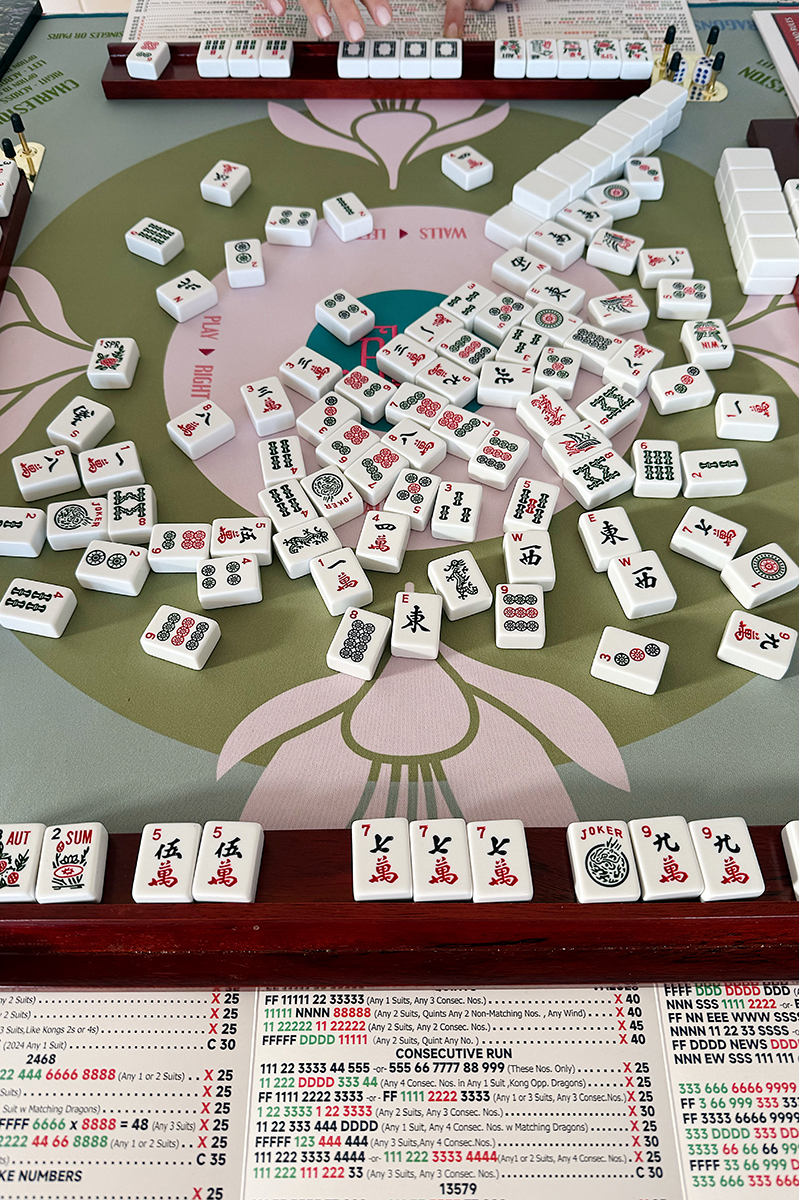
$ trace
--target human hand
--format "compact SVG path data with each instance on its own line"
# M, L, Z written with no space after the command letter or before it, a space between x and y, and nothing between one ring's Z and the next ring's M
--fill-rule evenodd
M358 41L364 37L365 31L363 17L355 0L331 0L333 10L343 33L349 41ZM326 39L333 33L333 27L330 17L322 0L300 0L302 6L319 38ZM385 27L391 22L393 15L389 0L364 0L364 5L375 24L379 27ZM285 0L268 0L268 7L274 15L280 17L284 15L286 10Z
M463 36L465 11L467 7L466 0L446 0L446 6L444 20L444 36L448 38L459 38ZM469 7L476 11L488 11L494 7L495 0L471 0Z

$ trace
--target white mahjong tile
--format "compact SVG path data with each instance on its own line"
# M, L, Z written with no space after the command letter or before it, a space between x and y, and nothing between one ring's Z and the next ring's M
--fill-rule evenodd
M533 366L492 361L484 364L480 372L477 399L479 405L515 409L521 400L532 395L535 371Z
M606 383L597 391L588 397L577 406L576 411L579 418L590 422L611 439L619 432L634 421L641 411L642 405L640 401L612 383Z
M567 401L572 397L582 358L581 352L560 347L548 347L544 349L535 368L534 387L538 390L549 388L556 392Z
M507 582L511 585L534 584L544 592L552 591L556 581L556 571L550 535L545 531L529 529L525 531L511 531L503 534L503 555Z
M501 344L507 332L522 321L530 311L530 306L513 293L505 292L499 294L479 310L475 315L473 330L476 335L497 348Z
M472 542L476 540L482 503L482 487L478 484L465 484L442 481L439 485L431 520L431 534L436 539L460 542Z
M557 38L558 68L558 78L565 79L581 79L588 78L589 68L589 60L588 43L585 39L569 38Z
M408 515L410 522L410 528L416 531L424 530L429 522L441 480L439 475L415 470L400 472L383 504L383 512Z
M326 662L329 669L368 681L373 678L390 635L391 623L390 619L380 614L351 607L343 616L327 653Z
M2 180L8 185L11 195L15 195L20 179L20 169L15 159L4 156L0 157L0 180Z
M229 64L228 60L231 47L231 39L219 37L211 37L203 39L199 46L195 62L198 75L203 78L222 78L229 77Z
M620 47L617 39L596 37L589 40L589 78L596 79L616 79L620 78L621 64Z
M637 397L646 386L652 371L659 368L665 356L665 352L640 340L632 339L625 342L605 367L602 373L603 381L607 384L614 384L630 395Z
M85 589L120 595L138 596L150 572L146 551L141 547L93 539L88 545L75 571L75 577Z
M366 513L355 550L356 557L365 568L385 573L398 573L402 566L411 530L411 519L405 512L384 511L371 510Z
M277 376L271 376L243 385L240 390L245 406L254 428L259 438L268 437L290 428L295 422L295 415L292 405Z
M721 439L731 438L749 441L770 441L775 438L779 429L779 418L777 401L774 396L766 395L726 392L719 395L715 407L716 436Z
M598 453L611 448L610 439L597 428L595 424L589 421L574 424L559 426L557 430L548 434L541 443L543 460L561 476L573 463L582 461Z
M646 40L631 41L623 39L620 44L622 57L621 79L650 79L653 65L653 53L651 43Z
M156 288L156 297L158 305L179 323L195 318L217 304L218 294L215 285L197 270L187 270L186 272Z
M164 41L149 39L138 41L126 57L126 67L128 75L132 78L150 80L157 80L171 60L171 54L169 44Z
M445 406L445 401L437 394L427 390L412 382L402 382L387 402L384 417L389 424L396 425L408 418L416 424L429 430Z
M533 302L533 307L522 323L522 328L540 334L555 347L562 347L567 339L585 324L580 318L556 304Z
M498 428L493 428L488 434L473 456L468 461L467 472L470 478L498 490L505 490L513 481L526 462L529 454L530 444L528 440L515 434L510 434Z
M799 567L782 548L778 543L772 542L739 556L728 563L722 569L720 577L722 582L741 604L748 610L788 593L796 588L799 583Z
M746 821L739 817L729 817L690 821L689 828L705 884L700 901L755 899L765 892L765 884Z
M362 41L352 42L343 40L338 42L337 61L337 73L339 78L356 79L367 79L369 74L370 41Z
M318 218L316 210L310 207L292 207L281 205L275 205L270 208L265 224L265 235L267 243L273 245L285 245L309 247L313 245L318 225Z
M676 320L697 320L707 318L711 312L712 297L711 286L709 280L675 278L671 276L657 280L657 315L659 319Z
M528 237L541 222L542 218L536 216L516 203L509 203L487 217L484 229L486 239L504 248L519 247L525 250Z
M377 352L375 359L378 369L401 383L412 384L421 370L438 359L438 351L424 345L403 333L396 336L382 346Z
M578 313L582 308L585 300L586 291L564 277L553 273L548 273L539 276L524 292L524 300L534 306L541 305L549 306L554 305L573 315Z
M601 296L594 297L589 301L587 311L593 322L601 329L619 334L645 328L650 318L650 309L636 289L629 289L624 291L607 293Z
M532 170L518 180L513 186L512 197L513 204L523 209L533 216L537 225L544 221L549 220L573 198L569 186L542 171Z
M129 251L138 256L160 265L165 265L184 249L184 239L181 231L165 222L148 217L143 217L130 229L125 234L125 242Z
M450 621L458 620L486 610L492 606L493 594L470 550L459 549L447 556L428 563L428 578L435 591L441 596L445 613Z
M335 384L335 390L346 399L357 405L364 419L374 424L383 417L387 401L394 393L396 389L393 384L368 368L358 366L354 368Z
M132 887L132 899L137 903L191 903L193 898L191 888L201 834L201 825L191 822L158 822L145 825L142 831Z
M527 246L528 251L538 256L556 271L563 271L580 259L585 251L586 239L572 228L560 224L554 220L547 220L535 229L528 239Z
M583 195L590 184L593 173L591 169L562 152L556 152L539 163L537 170L552 177L557 181L568 186L570 199L574 199Z
M658 157L635 156L627 161L625 165L625 178L632 184L643 201L658 200L662 197L664 189L664 179L661 161Z
M513 38L497 38L494 42L494 65L493 69L495 78L516 79L524 78L526 70L526 44L524 40Z
M360 409L331 390L318 401L309 406L296 420L297 433L316 447L347 422L360 419Z
M557 77L558 61L556 40L548 38L537 38L527 40L526 78L553 78Z
M759 616L754 617L748 613L738 610L732 613L725 628L717 654L720 660L775 680L783 678L790 666L797 640L797 631L791 627L782 625Z
M503 520L503 532L537 530L544 531L548 530L560 492L559 487L528 478L520 477L516 481Z
M492 281L518 295L523 296L529 287L542 275L549 272L549 265L518 247L511 247L493 262L491 272Z
M635 269L639 256L644 246L644 239L629 233L606 229L597 232L588 245L585 258L588 264L613 273L626 276L631 275Z
M333 529L362 515L365 506L362 497L352 484L345 477L336 465L329 465L301 479L300 485L320 515L326 518Z
M437 353L440 357L468 370L478 376L482 366L496 357L496 347L473 333L462 328L442 339L437 349Z
M446 399L449 405L462 406L468 403L476 397L478 382L477 376L462 368L457 368L451 360L437 357L417 374L416 381L421 388L429 388Z
M663 415L705 407L711 403L715 395L715 387L703 368L690 364L683 364L651 372L648 383L648 388L651 400L659 413Z
M488 419L455 406L447 406L443 410L431 426L431 431L445 440L449 453L459 458L468 459L474 455L493 424Z
M148 545L157 519L157 501L155 491L150 485L142 484L137 486L126 488L113 488L109 490L107 498L107 533L110 541L138 545Z
M234 423L227 413L211 400L190 409L169 421L166 426L167 433L171 441L191 459L196 460L234 438L236 432Z
M716 319L709 318L699 321L686 321L682 326L680 341L690 362L709 370L725 369L731 365L735 355L735 349L723 322Z
M649 125L649 132L645 139L647 144L659 135L662 140L668 119L668 113L663 107L653 103L646 94L628 98L620 107L625 113L630 113L643 119ZM642 161L656 163L660 160L651 158L652 150L646 149ZM652 176L645 175L653 184L653 193L651 198L655 199L654 192L654 181ZM645 172L641 170L637 173L643 177Z
M623 556L610 561L607 570L608 579L628 620L657 615L670 611L677 603L677 594L657 554L649 549L635 552L625 552Z
M37 875L45 830L44 824L37 823L19 824L0 825L0 903L19 902L34 902Z
M403 39L401 43L399 71L401 79L430 79L431 65L431 43L429 39L421 38Z
M534 367L549 338L543 333L528 329L522 325L518 325L508 332L496 352L496 362L520 363Z
M342 379L343 371L338 364L306 346L301 346L285 361L279 367L279 375L282 382L313 402L320 400L324 394L335 386Z
M246 552L233 557L220 557L204 561L197 567L197 590L199 603L204 610L232 607L260 602L263 598L260 574L260 565L255 555Z
M253 38L234 38L231 42L228 58L228 63L230 76L236 78L257 78L259 74L259 60L262 40ZM223 163L223 170L229 170L229 165ZM215 201L219 203L226 203L223 201Z
M361 608L371 604L373 597L373 589L364 568L350 547L343 547L312 559L310 563L310 574L331 617L341 616L348 607L355 606Z
M312 519L315 515L315 509L301 483L297 478L269 485L258 494L258 499L261 510L272 524L274 533L278 533L285 529L302 521Z
M232 207L251 185L251 173L245 165L223 160L218 161L202 179L200 185L201 194L203 199L221 206ZM235 47L241 43L236 42L231 49L229 58L230 72L233 76L234 53ZM254 75L258 74L256 61Z
M644 901L674 899L690 900L699 897L704 887L704 881L686 820L681 816L666 816L631 821L628 826L636 858Z
M46 516L44 511L39 509L3 506L0 510L0 556L35 558L40 554L46 535Z
M301 479L306 473L301 440L296 436L266 438L258 443L259 454L262 474L265 487L292 478Z
M58 446L13 457L11 463L16 482L23 499L30 501L80 489L81 483L73 456L66 447Z
M462 39L458 38L433 38L431 42L431 79L443 79L460 78L462 74Z
M334 234L343 242L348 242L367 235L372 232L374 224L372 214L354 193L348 192L326 199L322 204L324 218Z
M345 345L351 345L365 336L374 328L375 320L374 313L357 298L344 289L338 289L316 303L315 318L318 323Z
M469 330L473 329L474 318L477 311L495 298L495 292L473 281L467 281L439 303L439 308L445 311L450 312L459 317L465 328Z
M587 144L600 150L606 157L609 164L609 169L603 173L605 178L611 177L616 174L633 151L630 138L604 125L596 124L578 139L579 144Z
M690 506L671 538L670 549L715 570L721 571L739 550L747 531L746 527L697 506Z
M400 67L401 39L378 38L371 41L369 59L369 77L373 79L399 79Z
M368 504L376 505L385 499L398 475L409 466L407 458L388 446L381 444L367 450L344 468L344 474Z
M582 513L578 519L578 532L595 572L606 572L610 561L622 554L635 553L641 549L640 543L626 510L620 506Z
M635 471L612 449L601 449L593 456L574 463L566 469L562 476L564 486L582 505L585 509L591 509L602 505L631 489L635 478Z
M597 230L612 228L613 220L612 216L606 211L599 208L583 199L575 199L557 214L557 223L573 231L584 238L587 244ZM601 157L601 151L596 153Z
M229 286L233 289L239 289L263 286L266 281L260 239L238 239L224 242L226 273Z
M158 608L139 641L143 649L150 656L195 670L203 668L220 638L221 632L219 625L212 619L188 612L171 605L163 605Z
M47 539L51 549L57 551L84 548L92 541L98 538L103 539L108 538L108 505L105 497L97 497L93 499L83 500L79 499L60 501L49 504L47 510Z
M68 446L73 454L96 447L115 424L114 412L104 405L84 397L79 396L71 400L67 405L49 424L46 431L49 441L55 446L61 445Z
M91 823L52 826L45 829L35 888L36 901L40 904L89 902L98 903L102 897L107 857L108 837L106 829L101 823Z
M650 637L645 637L608 625L603 632L589 672L596 678L647 695L653 695L659 686L669 651L667 644Z
M460 817L411 822L409 827L413 884L413 900L418 902L472 900L472 881L465 822Z
M181 573L194 574L199 563L210 556L211 525L199 523L187 524L174 524L162 523L154 526L148 549L148 560L151 570L157 573Z
M250 516L217 519L213 522L210 552L210 558L220 558L245 553L256 560L259 566L269 565L272 560L272 521L267 517Z
M284 38L264 38L261 44L259 54L259 77L276 78L287 78L291 76L294 53L293 40Z
M519 400L516 409L516 414L520 423L531 435L540 447L553 432L561 431L580 423L580 418L576 413L554 390L545 388Z
M627 109L622 105L618 105L607 112L598 122L601 126L620 133L630 139L632 154L643 152L643 148L651 135L651 127L647 118L640 117Z
M391 639L391 654L396 657L430 660L434 660L438 657L443 606L442 598L437 593L424 593L412 590L397 593L395 597Z
M380 439L376 434L366 428L357 420L350 420L341 425L330 435L317 445L315 452L317 460L321 465L336 465L343 468L356 459L367 450L377 446Z
M79 454L78 460L83 486L90 496L94 496L106 493L113 487L134 487L144 483L144 477L137 449L134 442L121 442L102 446Z
M621 180L614 180L591 188L586 194L586 200L610 216L613 223L634 216L639 212L642 198L634 186L628 182Z
M208 821L203 827L192 885L193 900L202 902L253 903L256 895L264 844L264 830L259 823L239 821Z
M566 350L578 350L582 356L580 366L584 370L602 377L609 364L626 344L623 338L613 334L604 332L589 324L582 325L567 337L562 348Z
M784 851L795 896L799 900L799 821L794 820L785 825L782 831L781 836Z
M309 574L311 560L327 551L341 548L341 542L326 518L311 517L306 521L286 527L273 536L274 548L289 578L296 579Z
M629 830L625 822L615 819L609 823L573 822L567 826L567 844L576 897L579 903L633 902L640 898L640 887Z
M686 451L680 454L683 478L683 494L688 498L738 495L745 489L747 482L747 475L738 451L730 446L717 449Z
M415 421L405 418L380 439L386 445L400 453L414 470L432 470L443 460L447 453L447 446L444 439L421 426L417 425Z
M523 821L511 820L472 821L466 826L473 883L473 899L475 903L521 902L533 898L533 885Z
M633 494L638 497L649 497L672 498L680 493L683 481L680 459L679 446L676 441L659 439L648 439L634 441L631 453L631 463L636 473Z
M500 584L495 589L495 643L498 649L542 649L545 643L546 631L543 590L537 587Z
M15 577L9 584L0 602L0 626L15 631L53 638L61 637L77 605L76 596L70 588L55 584Z
M402 817L392 817L353 822L351 828L352 850L352 880L353 898L356 902L375 900L413 900L408 821Z
M445 337L452 336L456 330L465 328L463 322L455 313L434 307L405 327L405 334L419 344L434 350Z
M668 247L664 248L647 248L640 253L637 266L640 285L645 288L654 288L661 279L681 279L690 280L694 275L694 269L690 253L685 247Z

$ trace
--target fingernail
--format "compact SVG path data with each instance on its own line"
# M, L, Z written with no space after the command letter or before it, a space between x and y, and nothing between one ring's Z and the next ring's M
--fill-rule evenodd
M377 24L381 26L386 26L391 22L392 16L390 9L384 5L379 5L375 11L375 19Z
M355 42L363 38L365 30L359 22L353 21L349 23L347 28L348 36L350 41Z
M284 9L282 4L277 0L269 0L269 5L270 9L274 15L279 17L283 15Z
M314 26L319 37L326 38L330 36L333 31L333 25L325 14L317 16L314 22Z
M452 22L445 28L445 36L448 38L457 38L459 35L459 31L457 23Z

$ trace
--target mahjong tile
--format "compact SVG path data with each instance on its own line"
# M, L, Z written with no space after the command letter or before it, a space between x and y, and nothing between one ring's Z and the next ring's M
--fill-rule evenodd
M108 538L108 505L105 497L97 497L93 499L57 501L48 505L47 512L47 539L51 549L58 551L85 548L92 540Z
M575 159L562 152L556 152L539 163L537 170L549 175L568 186L571 199L580 198L591 184L593 171Z
M132 441L106 445L80 453L78 459L83 486L90 496L94 496L106 493L113 487L134 487L144 483L144 477L136 445Z
M402 566L411 530L411 519L405 512L384 511L371 510L366 513L355 550L356 556L364 567L384 573L398 573Z
M439 308L455 315L461 320L465 328L469 330L473 329L474 318L477 311L495 298L496 293L473 281L467 281L439 303Z
M778 405L775 397L767 395L726 392L719 395L715 407L716 436L721 439L731 439L753 441L770 441L774 439L779 429Z
M401 40L396 39L378 38L371 41L369 59L369 77L373 79L399 79L400 65Z
M626 510L620 506L582 513L578 519L578 531L594 571L598 573L606 572L610 562L621 554L636 553L642 548Z
M0 901L4 904L11 902L35 902L36 882L45 830L44 823L4 823L0 828Z
M442 339L437 349L438 355L478 376L483 364L494 360L496 353L496 347L475 334L464 329L460 329Z
M295 424L295 414L291 403L278 377L270 376L244 385L239 389L258 438L268 437L286 430Z
M625 342L605 367L602 373L603 381L607 384L616 384L621 390L636 398L646 386L652 371L659 368L665 356L664 351L636 339L632 339Z
M373 597L373 589L363 566L350 547L345 547L311 559L310 566L311 576L330 615L335 617L343 615L346 609L353 606L361 608L371 604Z
M202 902L253 903L255 899L264 845L264 830L259 823L239 821L208 821L203 828L192 886L193 900Z
M514 184L512 195L512 202L532 215L539 224L554 217L572 198L570 187L562 182L547 174L538 170L531 170Z
M351 828L352 850L352 878L353 898L356 902L375 900L409 900L413 898L408 821L402 817L392 817L353 822Z
M365 336L374 328L375 320L374 313L359 300L344 289L338 289L316 303L315 318L318 323L345 345L351 345Z
M765 890L765 884L746 821L738 816L689 821L689 829L705 883L700 899L704 902L722 900L757 899Z
M475 314L473 332L496 348L501 344L507 332L522 321L530 311L530 307L517 296L509 292L505 292L498 295Z
M613 334L604 332L591 325L583 324L568 336L562 347L566 350L578 350L582 356L580 366L584 370L602 377L608 365L626 344L623 338Z
M641 412L642 405L639 400L612 383L606 383L577 406L576 411L578 417L584 421L589 421L611 439L619 432L633 422Z
M49 424L46 431L49 441L55 446L68 446L73 454L96 447L115 424L114 412L104 405L84 397L79 396L71 400L67 405Z
M502 287L522 297L532 283L542 275L549 272L549 265L518 247L511 247L492 263L492 280Z
M599 208L583 199L575 199L557 214L557 223L573 231L584 238L587 243L597 230L610 229L613 223L613 218L608 212ZM590 150L594 148L585 146Z
M682 452L681 457L683 480L683 494L688 498L738 495L746 488L747 476L740 455L736 449L729 447L716 449L698 450Z
M657 315L659 319L674 320L700 320L709 316L712 302L711 286L709 280L689 279L680 279L671 276L657 280Z
M411 419L405 418L381 438L384 444L398 451L415 471L432 470L443 460L447 453L447 443L438 435L432 434L430 430L418 425Z
M588 313L594 323L603 330L619 334L645 328L650 318L650 309L636 289L629 289L623 291L607 293L601 296L592 297L588 304Z
M590 62L587 40L575 38L558 38L557 42L558 66L558 79L588 79Z
M386 445L381 444L367 450L344 468L344 475L360 494L367 504L376 505L385 499L398 475L409 467L408 459Z
M301 479L306 473L301 440L295 436L268 438L259 442L258 447L262 474L265 487L292 478Z
M413 590L396 593L391 638L391 656L426 660L434 660L438 657L443 606L442 598L437 593L421 593Z
M236 239L224 243L226 273L229 286L233 289L241 289L265 285L266 280L260 239Z
M548 388L556 392L567 401L572 397L581 362L582 354L578 351L549 346L544 349L535 368L534 385L536 390Z
M143 217L130 229L124 235L127 248L134 254L159 265L166 265L184 249L184 239L181 231L165 222L148 217Z
M284 38L264 38L259 48L259 75L263 78L287 78L291 76L294 54L293 40Z
M372 232L374 225L372 214L352 191L326 199L322 205L324 218L334 234L343 242L348 242L367 235Z
M201 825L191 822L158 822L145 825L142 831L132 887L132 899L137 903L192 903L191 885L195 868L201 833Z
M669 645L651 637L646 638L622 629L606 626L603 632L589 672L596 678L647 695L653 695L659 686L669 651Z
M400 79L430 79L432 50L430 39L420 38L402 39L400 54Z
M438 357L423 368L415 379L421 388L429 388L445 398L449 405L462 406L468 403L476 397L478 382L477 376L462 368L458 368L448 359Z
M735 355L735 349L724 324L720 320L708 318L700 321L686 321L682 327L680 339L689 361L708 370L725 369L731 365Z
M203 668L220 638L221 631L217 621L178 608L172 605L162 605L158 609L139 640L143 650L150 656L195 670Z
M742 606L748 610L792 591L799 585L799 567L775 541L735 558L721 569L721 580Z
M81 484L73 457L67 448L60 446L13 457L11 465L22 498L28 501L41 499L80 488Z
M430 519L441 479L439 475L413 470L409 470L400 473L395 481L389 494L383 504L383 512L408 515L411 529L419 532L426 527Z
M431 426L431 432L443 438L447 445L448 452L456 457L468 460L474 455L493 424L486 418L458 407L449 406L444 408L439 416Z
M234 438L236 432L234 423L227 413L212 401L208 401L184 412L167 423L166 428L170 440L192 460L196 460Z
M647 94L629 97L620 107L623 112L635 115L646 121L649 126L649 136L647 141L658 135L663 136L668 119L668 114L665 109L649 100ZM654 178L646 173L644 168L636 171L640 178L646 176L653 184L653 193L651 198L655 198L654 193ZM660 160L651 159L651 150L647 150L643 157L639 156L643 162L656 163Z
M521 364L486 362L481 369L478 389L477 400L480 405L515 409L520 400L532 395L535 372L535 367Z
M318 225L318 218L316 210L310 207L292 207L281 205L275 205L270 208L265 224L265 236L268 244L310 247L314 241Z
M218 519L213 522L210 554L210 558L222 558L245 553L256 560L259 566L270 565L272 558L272 521L267 517L252 517Z
M651 43L647 40L622 40L620 44L622 57L621 79L650 79L653 65L653 53Z
M499 584L495 592L495 643L498 649L541 649L545 644L546 632L543 590L529 586L514 587L508 584Z
M387 380L367 368L358 366L350 371L336 383L335 390L346 399L357 405L364 419L374 424L383 417L387 401L395 392L395 386Z
M43 510L30 507L27 508L4 506L0 508L0 556L32 558L37 557L40 553L46 537L46 516Z
M625 166L625 177L634 187L641 199L645 201L658 200L662 197L664 189L664 178L660 159L656 157L647 157L637 156L628 160Z
M641 197L633 185L620 179L590 188L586 195L586 200L611 217L612 222L635 216L640 210Z
M688 509L671 538L670 549L719 572L738 553L747 531L747 527L692 504Z
M445 402L439 395L412 383L400 383L395 392L389 399L386 406L385 419L390 425L395 425L409 418L417 425L430 429L433 424L445 407Z
M312 559L330 550L341 549L341 543L328 521L324 518L311 517L306 521L285 528L273 536L274 548L289 578L294 579L300 578L310 573L310 563Z
M657 615L670 611L676 604L677 594L657 554L649 549L631 553L625 552L623 557L613 559L608 565L607 571L608 579L628 620Z
M153 488L145 483L134 487L109 489L107 500L107 533L110 541L138 545L148 545L157 519L157 499Z
M542 458L557 473L562 475L572 464L593 456L598 452L611 448L611 441L591 421L576 422L576 424L562 425L554 432L549 433L542 443Z
M606 229L597 232L589 243L586 253L586 262L590 265L625 276L631 275L635 269L639 256L644 246L644 239L629 233ZM654 286L654 284L648 285L642 282L642 286Z
M567 845L577 901L581 903L633 902L640 898L640 887L630 835L625 822L615 819L607 823L572 822L567 828Z
M206 560L197 567L197 588L199 604L205 610L259 603L262 599L260 566L254 554L245 552L231 557L222 557Z
M526 302L534 306L540 305L549 306L554 305L571 314L576 314L582 309L586 294L585 290L563 277L551 272L540 276L530 284L523 295Z
M651 372L648 384L648 388L651 400L659 413L663 415L705 407L711 403L715 395L715 387L703 368L690 364L684 364Z
M262 40L257 38L232 38L228 58L229 76L236 78L257 78L259 74L259 62ZM230 169L229 164L223 164L223 170L227 171ZM216 201L223 204L225 201Z
M638 274L640 285L645 288L654 288L661 279L681 279L690 280L695 273L690 253L685 247L660 248L648 248L641 252L638 261Z
M370 611L351 607L344 615L327 653L326 662L329 669L367 681L373 678L390 635L392 622L386 617Z
M148 562L151 570L157 573L195 573L198 564L210 556L211 526L203 523L185 524L171 524L162 523L154 526L148 549Z
M534 367L548 339L544 333L528 329L520 324L508 332L496 352L496 362L522 363L528 366Z
M566 469L562 476L564 487L587 509L594 508L602 505L631 489L635 478L635 471L612 449L600 450L594 456L574 463Z
M578 143L590 145L599 149L607 158L611 168L606 173L606 177L617 173L627 159L633 153L631 141L628 137L603 125L596 124L578 139Z
M683 480L678 442L670 440L647 439L634 441L631 453L631 463L636 473L633 494L638 497L648 497L671 498L676 497L680 492Z
M699 897L704 887L704 881L685 817L680 816L667 816L630 821L629 828L642 887L643 901L674 899L690 900Z
M362 515L364 508L364 502L358 491L344 476L339 467L331 464L301 479L300 485L320 515L326 518L333 529Z
M540 447L553 432L561 431L580 423L580 417L553 388L544 388L527 397L522 398L517 404L516 414L520 423L531 435Z
M336 465L343 468L360 456L363 452L376 446L380 440L378 436L364 427L358 420L350 420L337 428L316 447L315 455L320 465Z
M607 112L599 121L599 125L619 133L629 138L631 145L631 154L641 153L647 141L651 136L651 127L647 118L640 117L626 109L623 105L618 105Z
M427 571L430 582L436 592L442 597L445 613L450 621L458 620L486 610L491 607L493 595L471 552L464 549L458 549L453 554L429 562Z
M412 384L421 370L436 361L438 357L437 350L424 345L403 333L396 336L382 346L377 352L375 359L379 371L402 383Z
M498 428L493 428L488 434L473 456L468 461L467 472L470 478L482 484L500 490L505 490L513 481L527 460L529 454L530 444L528 440L515 434L510 434Z
M218 294L215 285L197 270L187 270L186 272L156 288L156 297L158 305L179 323L183 323L200 315L218 303Z
M444 338L453 336L456 330L464 328L463 321L456 315L450 311L434 307L423 314L405 328L405 334L420 344L434 350Z
M548 530L560 492L559 487L528 478L520 477L515 484L503 520L503 532L538 530L543 532Z
M557 46L556 40L548 38L537 38L527 40L526 78L556 78L558 69Z
M739 610L731 613L716 656L721 660L772 679L782 679L790 666L797 640L797 631L789 626L784 626L759 616L754 617L748 613Z
M482 503L482 487L478 484L463 484L444 481L439 484L431 521L431 535L437 539L464 542L472 542L476 539Z
M785 825L781 833L781 838L795 897L799 900L799 821L794 820Z
M53 638L61 637L77 605L76 596L70 588L55 584L15 577L9 584L0 602L0 626L15 631Z
M552 268L557 271L563 271L582 257L586 246L586 239L574 230L560 224L554 220L547 220L535 229L528 239L527 246L528 251L538 256Z
M222 78L229 77L229 64L228 59L231 47L231 38L215 37L203 38L199 45L195 62L198 75L203 78Z
M527 239L534 229L540 224L542 219L515 203L510 203L489 216L486 220L484 231L486 239L506 249L514 247L526 248Z
M472 821L466 826L473 883L473 899L475 903L521 902L533 898L533 885L523 821L519 820Z
M75 577L85 589L120 595L138 596L150 572L146 551L140 547L100 540L93 540L88 545L75 571Z
M297 433L316 447L347 422L360 419L360 410L354 404L333 392L329 392L309 407L296 420Z
M93 822L81 824L52 826L45 828L35 890L36 901L40 904L89 902L98 903L102 898L108 847L108 833L103 824Z
M553 346L562 347L568 338L579 329L583 324L582 320L574 314L569 313L558 305L550 303L540 303L536 302L531 310L522 323L522 328L539 333Z
M409 827L413 884L413 897L416 902L472 900L472 881L465 822L460 817L411 822Z
M552 591L556 581L556 571L550 536L548 532L529 529L525 531L513 531L503 534L503 555L505 566L506 579L510 585L534 584L544 592Z
M258 500L262 512L271 521L275 534L302 521L314 518L315 509L301 483L297 478L272 484L258 493Z
M338 364L306 346L300 346L298 350L280 365L278 373L282 382L313 402L320 400L324 394L335 386L342 379L343 371Z
M200 185L201 197L207 201L225 207L232 207L251 185L251 174L247 166L223 160L218 161L202 179ZM229 59L230 73L234 75L234 55L236 47L242 44L240 40L235 42L231 48ZM256 54L255 68L252 74L258 75L257 58ZM240 53L239 58L243 61L244 56Z
M464 190L469 191L492 182L494 170L493 163L482 153L470 146L466 145L444 153L441 160L441 167L444 175Z
M596 79L616 79L620 78L621 64L620 48L618 40L610 38L595 37L589 40L589 78Z
M370 41L360 41L354 42L342 40L338 42L337 61L337 73L339 78L356 79L368 79L369 71Z
M525 77L526 65L526 44L523 39L511 38L497 38L494 42L494 78L519 79Z

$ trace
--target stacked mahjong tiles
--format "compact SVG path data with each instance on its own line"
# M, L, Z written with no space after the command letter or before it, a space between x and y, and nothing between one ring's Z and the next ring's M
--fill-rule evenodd
M799 273L799 242L796 237L799 226L799 180L788 180L782 189L769 148L727 148L723 153L715 179L715 188L740 287L745 295L784 295L793 290Z

